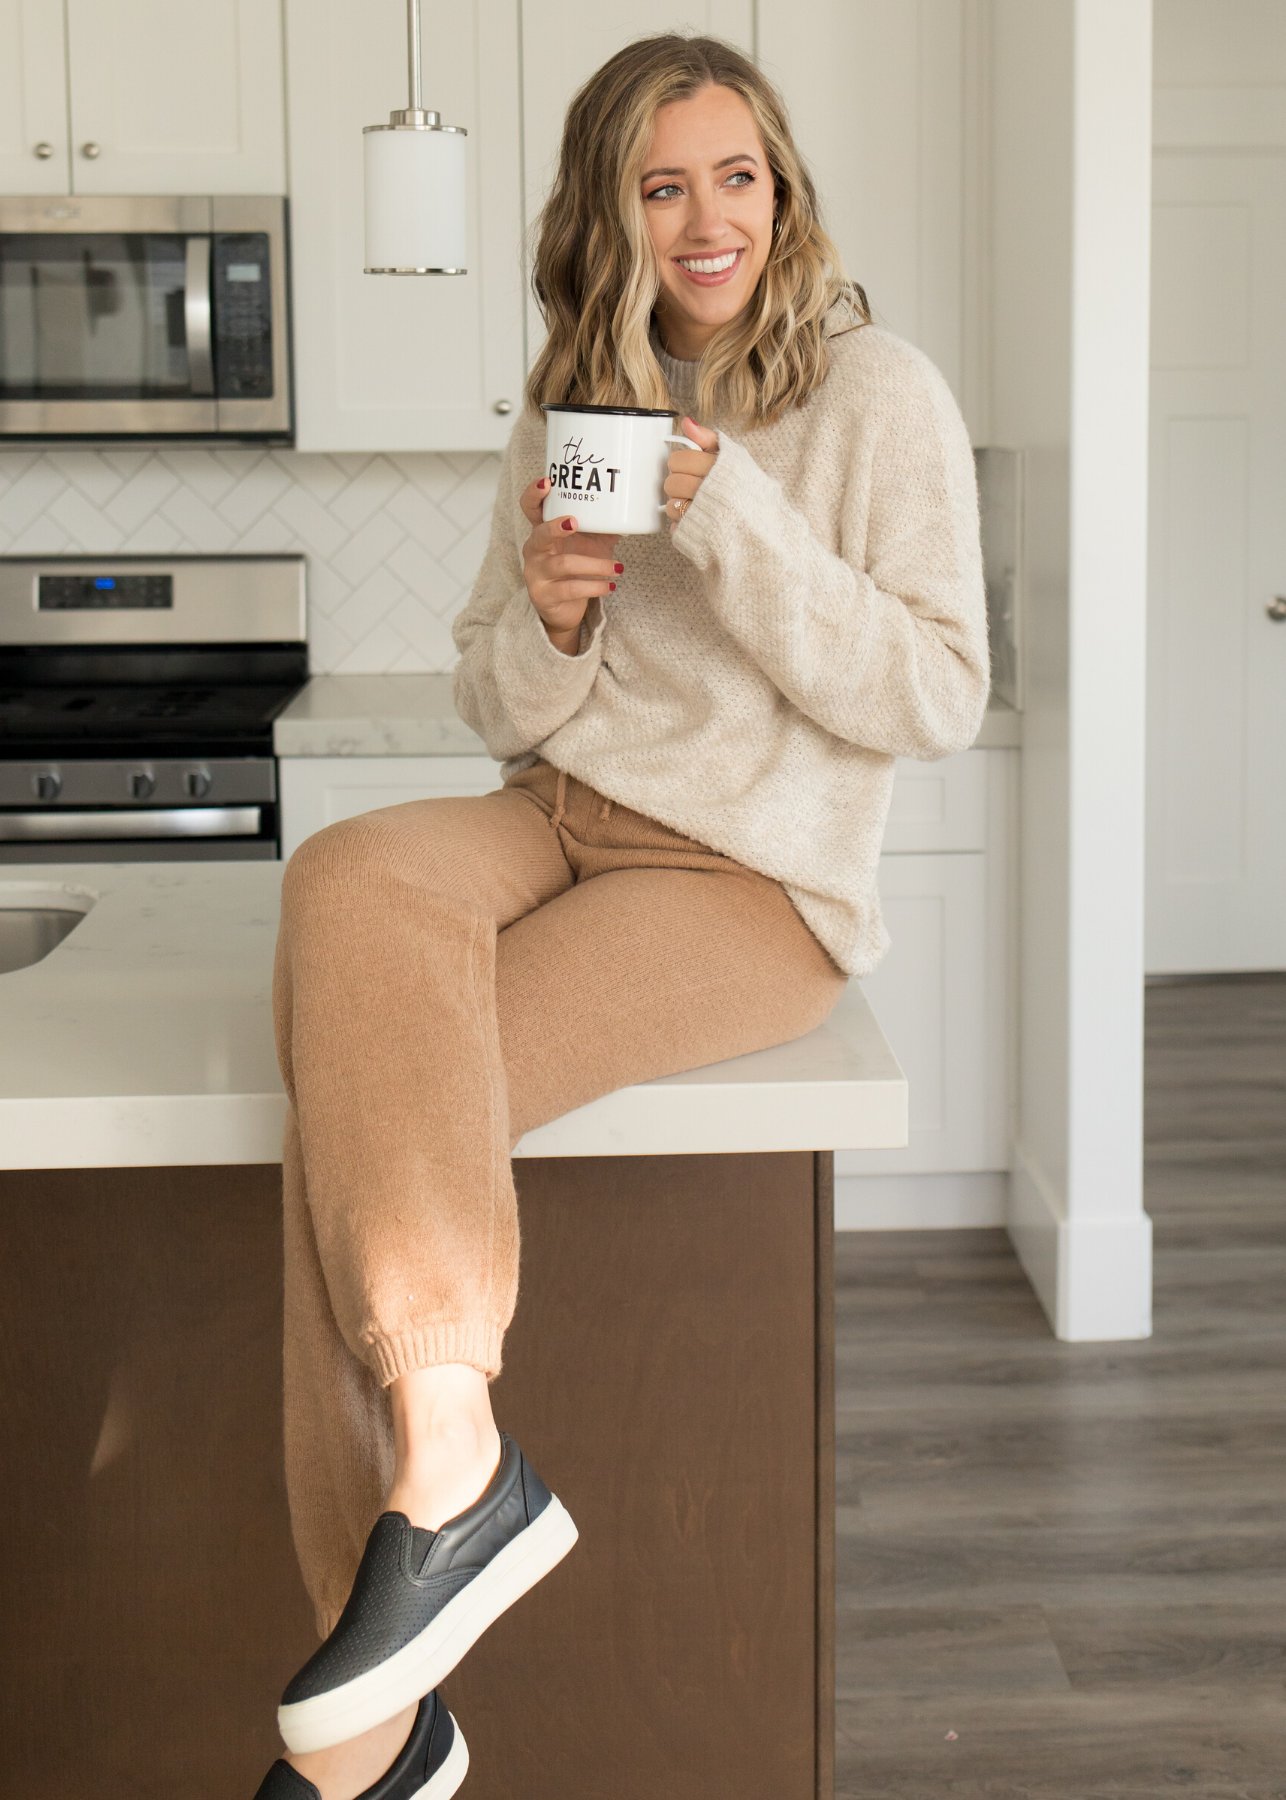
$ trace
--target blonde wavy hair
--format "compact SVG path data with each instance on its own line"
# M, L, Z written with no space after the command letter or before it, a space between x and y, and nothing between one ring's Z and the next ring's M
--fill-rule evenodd
M651 317L661 284L639 185L658 110L714 84L738 93L753 115L775 183L773 235L769 256L749 307L715 336L700 359L696 405L701 419L723 418L750 426L769 424L806 400L825 378L828 367L827 337L871 322L864 292L845 277L837 250L822 226L814 185L793 141L785 108L776 90L743 55L718 39L668 33L642 38L617 52L575 95L566 116L556 180L538 223L532 283L549 333L527 381L528 401L666 408L672 399L650 340Z

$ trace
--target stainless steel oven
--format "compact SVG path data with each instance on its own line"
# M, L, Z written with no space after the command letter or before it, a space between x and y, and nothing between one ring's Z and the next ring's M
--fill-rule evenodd
M303 557L279 556L0 559L0 863L143 860L274 859L280 842L272 721L307 679Z
M0 438L224 437L289 441L292 429L285 199L271 197L0 197Z

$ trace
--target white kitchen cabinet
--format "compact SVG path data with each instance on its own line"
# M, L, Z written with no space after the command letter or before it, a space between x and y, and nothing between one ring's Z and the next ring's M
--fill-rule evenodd
M297 430L298 448L313 451L485 450L502 447L522 402L523 360L521 143L518 20L512 0L467 0L427 11L423 65L425 104L468 132L468 270L462 277L365 276L362 127L381 123L406 102L405 0L286 0Z
M278 762L283 858L289 857L302 841L325 826L368 811L416 799L487 794L501 785L500 765L486 756L356 756L348 757L284 757Z
M75 192L89 194L282 194L286 189L281 0L67 0L72 185Z
M44 0L0 0L0 194L65 194L69 188L66 56L63 6Z
M24 194L283 194L286 189L281 0L65 0L0 0L0 191ZM36 145L47 145L53 154L38 155Z
M1002 750L973 750L931 765L900 761L879 879L881 902L893 947L862 987L910 1082L910 1142L904 1151L837 1153L836 1182L864 1176L916 1176L1004 1171L1009 1167L1013 1084L1012 832L1018 752Z

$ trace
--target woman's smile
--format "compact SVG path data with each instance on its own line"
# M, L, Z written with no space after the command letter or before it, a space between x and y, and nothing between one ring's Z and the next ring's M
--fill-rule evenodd
M718 286L735 278L738 266L745 254L744 247L715 256L674 257L674 261L691 280L702 286Z

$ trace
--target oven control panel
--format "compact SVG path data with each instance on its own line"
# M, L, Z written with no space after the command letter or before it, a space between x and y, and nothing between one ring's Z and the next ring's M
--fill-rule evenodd
M40 574L37 584L37 608L41 611L152 609L173 610L173 574L143 574L137 573L103 574L76 573L72 574Z

